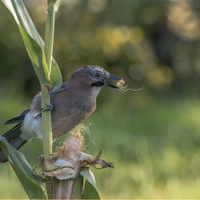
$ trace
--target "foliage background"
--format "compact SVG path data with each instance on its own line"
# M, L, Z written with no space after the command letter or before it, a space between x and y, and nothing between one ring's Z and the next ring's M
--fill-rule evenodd
M90 64L99 65L116 75L123 77L132 89L144 87L142 91L123 94L111 88L104 88L98 97L98 106L96 112L85 122L92 123L90 135L85 135L86 150L95 156L100 149L104 150L103 157L108 161L116 161L116 168L94 171L99 189L103 198L199 198L200 194L199 188L200 184L200 126L198 117L200 113L199 97L200 53L200 18L199 11L200 3L195 1L80 1L63 0L61 7L56 17L56 26L54 56L60 67L63 75L63 80L67 80L74 71L81 66ZM11 15L0 1L0 58L1 62L0 73L0 116L1 134L11 128L3 126L4 122L30 106L32 97L41 89L35 75L16 25ZM0 165L0 198L27 198L27 197L8 163ZM46 1L31 1L26 0L25 3L42 37L44 37ZM42 142L34 138L30 143L21 149L33 167L37 165L39 154L42 150Z

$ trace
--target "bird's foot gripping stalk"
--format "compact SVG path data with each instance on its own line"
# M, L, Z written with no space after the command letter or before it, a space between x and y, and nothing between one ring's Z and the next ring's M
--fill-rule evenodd
M52 111L54 109L54 105L52 103L44 105L47 107L41 108L42 113L43 112L48 111Z

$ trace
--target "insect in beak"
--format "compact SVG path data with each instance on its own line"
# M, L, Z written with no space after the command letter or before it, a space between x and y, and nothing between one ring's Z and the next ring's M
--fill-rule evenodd
M114 75L111 75L109 79L110 80L120 80L122 79ZM106 81L105 84L110 87L117 88L119 88L117 86Z

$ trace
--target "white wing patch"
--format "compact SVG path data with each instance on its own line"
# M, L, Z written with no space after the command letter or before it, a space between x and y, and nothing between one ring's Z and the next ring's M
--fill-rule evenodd
M23 124L20 130L21 130L22 134L21 133L20 137L25 140L29 140L36 136L38 136L38 138L42 139L42 125L41 120L40 113L36 112L34 113L30 113L29 111L28 115L27 113L24 119Z

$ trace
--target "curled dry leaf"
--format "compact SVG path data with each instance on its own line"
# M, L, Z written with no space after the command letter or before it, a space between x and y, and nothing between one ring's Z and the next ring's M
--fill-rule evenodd
M50 179L52 180L55 178L59 180L63 180L72 179L76 178L79 172L79 165L81 165L77 162L80 155L82 151L83 145L83 140L80 135L70 134L67 138L64 143L62 147L58 146L56 148L56 152L55 154L51 156L49 160L45 160L43 155L41 155L40 160L39 167L36 167L33 172L33 174L37 179L39 175L40 176L40 180L45 182L45 181ZM40 170L36 169L40 167ZM36 173L40 171L42 173Z
M95 157L92 156L83 152L81 154L79 158L79 161L82 161L82 165L80 166L85 167L86 167L90 165L91 166L96 169L110 168L114 168L114 164L116 163L112 162L107 162L103 159L100 158L101 154L102 154L102 150L100 150L99 154ZM102 167L98 168L96 167L96 165L100 165Z
M38 179L41 181L47 182L51 182L55 180L55 179L62 180L74 179L78 176L79 176L82 169L90 165L96 169L100 169L110 167L110 168L114 168L114 163L110 162L107 162L99 157L102 155L102 149L96 157L94 157L90 155L83 152L82 153L83 145L83 139L81 135L80 134L76 134L72 133L74 134L69 135L62 146L57 146L56 148L56 152L55 154L51 156L49 160L45 160L43 155L40 156L40 159L39 166L34 169L33 171L33 175ZM99 165L102 167L97 168L97 165Z

